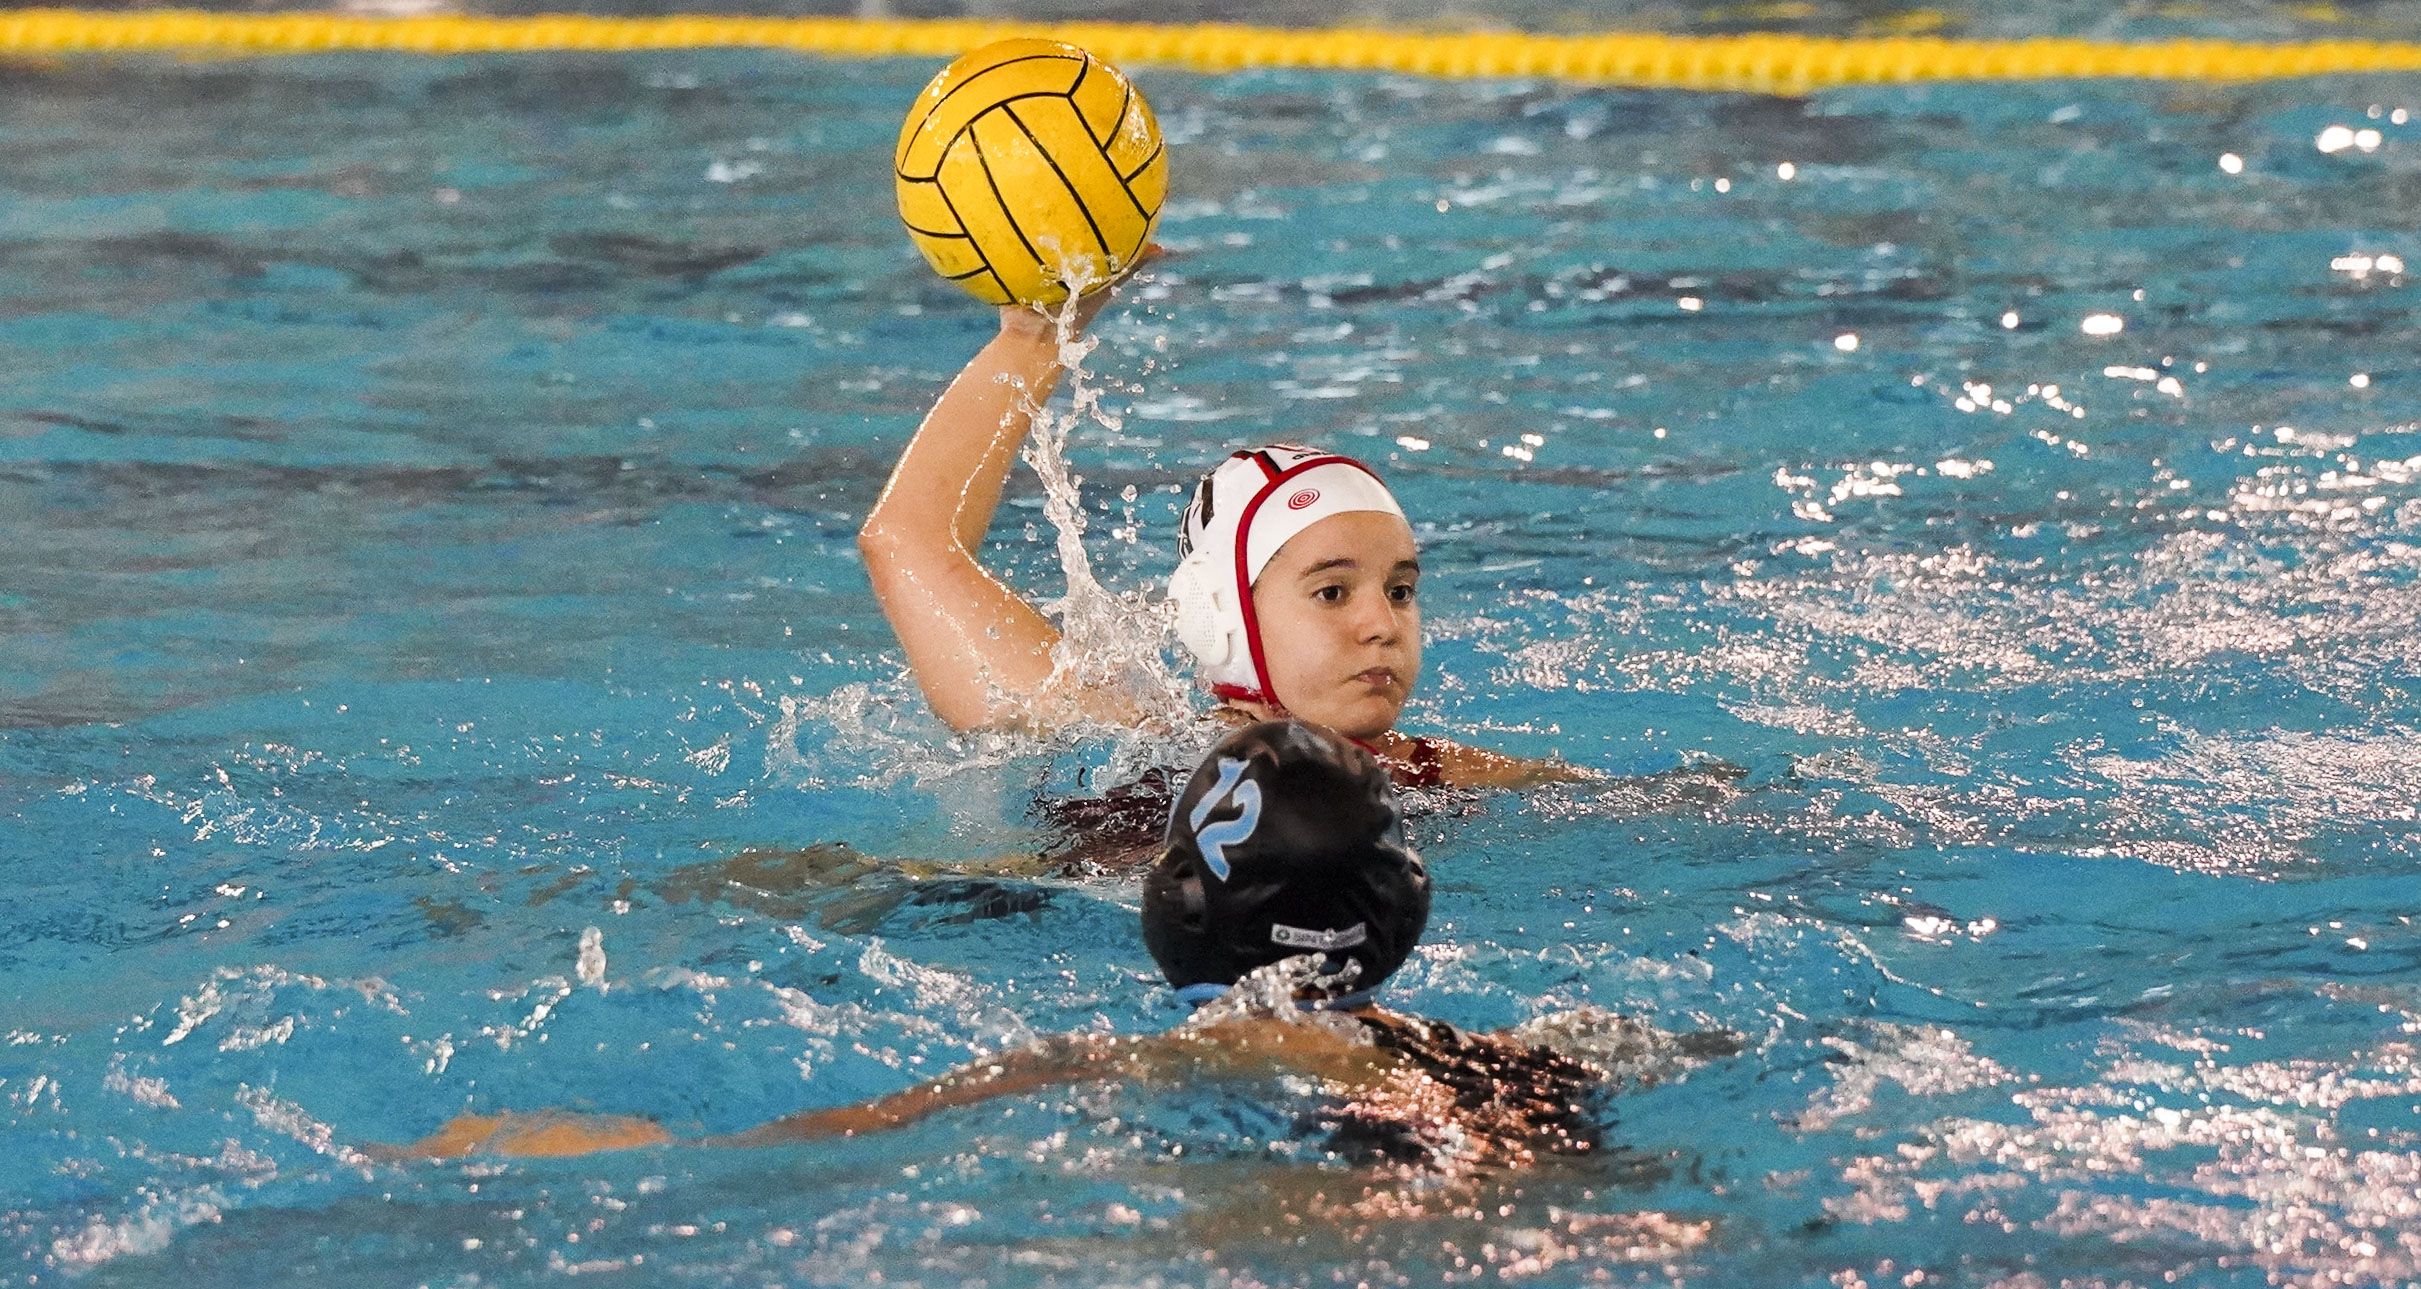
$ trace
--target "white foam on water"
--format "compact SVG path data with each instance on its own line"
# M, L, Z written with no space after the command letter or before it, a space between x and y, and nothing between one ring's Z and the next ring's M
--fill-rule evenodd
M281 992L295 987L314 993L337 989L358 993L365 1001L396 1015L407 1014L390 987L381 978L331 979L289 971L270 963L249 967L220 967L193 993L180 998L176 1006L178 1021L160 1045L176 1046L216 1019L227 1031L218 1044L221 1051L245 1051L283 1043L292 1037L297 1025L297 1014L275 1010Z
M772 1019L798 1033L802 1049L795 1062L803 1078L813 1078L834 1060L866 1058L903 1071L923 1062L915 1047L959 1048L969 1057L1029 1044L1038 1038L1030 1024L972 979L905 960L873 941L862 952L857 965L863 976L877 984L909 994L909 998L825 1001L799 989L759 979L708 975L685 968L662 968L647 974L651 987L690 992L711 1008L721 994L732 990L769 1008ZM750 1004L735 999L734 1008L745 1013Z
M1680 1035L1626 1014L1595 1006L1578 1006L1536 1016L1504 1031L1517 1041L1547 1048L1596 1068L1609 1087L1646 1087L1671 1082L1708 1061L1707 1056L1693 1052Z
M972 1039L979 1045L996 1049L1032 1042L1036 1036L1023 1017L993 1001L999 992L963 975L922 965L889 951L879 939L870 939L860 955L858 969L868 979L910 992L914 997L913 1014L949 1014L959 1018Z
M1823 1201L1828 1214L1842 1222L1876 1225L1904 1222L1919 1210L1972 1224L2013 1220L2008 1194L2051 1194L2057 1202L2028 1225L2061 1241L2113 1241L2175 1250L2179 1259L2220 1256L2288 1284L2409 1283L2421 1274L2421 1237L2412 1232L2421 1161L2384 1143L2378 1130L2339 1116L2356 1102L2376 1100L2399 1110L2421 1089L2421 1069L2407 1044L2390 1043L2337 1060L2298 1059L2226 1065L2201 1052L2189 1063L2177 1062L2164 1034L2140 1030L2159 1051L2113 1042L2098 1076L2071 1086L2042 1086L1993 1070L2017 1116L1946 1114L1849 1160L1841 1173L1850 1190ZM1922 1073L1907 1089L1917 1097L1964 1090L1977 1067L1927 1040L1896 1055L1912 1073L1944 1054L1954 1057L1945 1069ZM2112 1192L2112 1178L2142 1179L2136 1189Z
M606 988L605 975L607 965L601 929L589 925L581 931L578 943L576 967L576 978L581 985L602 991Z
M2015 1072L1975 1052L1969 1042L1947 1027L1868 1021L1858 1025L1854 1036L1825 1035L1820 1041L1840 1058L1833 1083L1815 1093L1790 1125L1799 1132L1820 1132L1872 1110L1877 1096L1888 1085L1916 1097L1943 1096L2022 1081Z
M187 1194L167 1196L145 1204L131 1214L115 1218L96 1217L81 1231L54 1239L49 1253L53 1264L73 1271L86 1271L123 1256L153 1254L165 1249L181 1229L221 1219L225 1197L205 1188Z
M480 1035L493 1039L499 1051L509 1050L516 1041L534 1037L546 1024L558 1006L573 995L576 986L570 980L557 976L541 978L526 988L520 996L527 998L534 994L539 996L522 1022L516 1025L493 1025L480 1027ZM491 997L499 1001L505 1001L511 995L491 990Z
M181 1105L164 1080L155 1077L131 1075L127 1069L126 1053L115 1053L102 1082L105 1090L127 1096L139 1104L162 1109L180 1109Z
M1470 640L1493 658L1488 683L1537 692L1648 692L1705 696L1743 720L1849 745L1799 759L1800 778L1847 780L1893 807L1880 819L1807 818L1802 824L1895 845L1919 835L1948 844L2040 846L2228 876L2273 876L2361 846L2410 854L2416 732L2388 713L2376 677L2410 674L2421 661L2421 587L2409 579L2410 547L2396 540L2421 518L2401 513L2311 535L2299 561L2225 534L2188 530L2156 537L2134 558L2084 577L1965 545L1923 554L1847 548L1803 565L1776 566L1684 596L1623 587L1549 598L1570 610L1571 633L1543 638L1512 621L1441 620L1433 637ZM2060 693L2087 675L2123 704L2128 686L2171 691L2210 671L2247 664L2345 706L2343 725L2311 733L2268 729L2192 730L2153 709L2141 721L2158 738L2108 741L2099 728L2048 754L2068 772L2064 791L2018 788L2014 769L1996 723L1969 730L1930 728L1882 699L1925 690L1962 707ZM1875 751L1900 751L1931 773L1914 783L1876 762ZM1675 641L1674 624L1710 611L1740 621Z
M262 1127L304 1145L316 1153L349 1165L365 1166L370 1162L367 1156L338 1141L332 1126L312 1116L296 1103L279 1099L266 1090L245 1084L238 1086L235 1097L236 1102L251 1112Z
M1252 1019L1271 1019L1327 1029L1357 1044L1371 1041L1367 1028L1336 1011L1298 1007L1296 999L1307 991L1332 994L1349 991L1361 967L1349 959L1334 973L1322 971L1326 955L1304 954L1282 959L1246 973L1221 995L1199 1007L1176 1028L1181 1031L1195 1031L1229 1022Z

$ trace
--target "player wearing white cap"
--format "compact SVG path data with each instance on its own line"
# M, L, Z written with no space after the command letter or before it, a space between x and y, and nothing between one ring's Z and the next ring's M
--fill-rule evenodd
M1411 529L1395 499L1368 466L1347 457L1286 444L1237 452L1204 477L1185 513L1181 562L1170 583L1181 637L1226 713L1240 721L1292 716L1327 727L1369 747L1408 785L1510 786L1590 775L1563 763L1527 761L1395 730L1421 668L1419 565ZM1118 695L1079 686L1054 673L1052 651L1059 634L1035 607L992 575L975 557L1032 416L1063 374L1054 322L1030 307L1002 308L1000 331L944 392L904 451L858 538L875 591L936 714L954 728L1052 728L1081 718L1129 724L1142 718ZM1087 324L1111 294L1104 290L1080 302L1076 323Z

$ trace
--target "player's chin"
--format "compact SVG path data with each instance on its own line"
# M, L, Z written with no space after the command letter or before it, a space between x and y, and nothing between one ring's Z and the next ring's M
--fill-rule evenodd
M1350 738L1367 740L1375 738L1393 728L1401 714L1403 700L1391 693L1373 693L1366 687L1357 685L1352 692L1335 697L1324 714L1317 718L1319 722Z

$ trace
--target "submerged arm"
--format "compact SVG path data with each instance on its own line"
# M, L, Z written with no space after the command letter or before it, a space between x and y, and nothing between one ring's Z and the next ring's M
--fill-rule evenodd
M1400 784L1426 784L1425 774L1434 773L1435 781L1447 787L1521 789L1553 783L1603 781L1607 775L1555 759L1537 760L1516 757L1439 738L1416 739L1400 733L1388 733L1372 746ZM1416 748L1425 743L1429 764Z
M1607 775L1555 759L1527 759L1465 745L1439 740L1440 770L1446 782L1452 786L1491 788L1524 789L1556 783L1602 781Z
M862 1103L793 1115L739 1134L707 1140L709 1145L752 1145L855 1135L903 1127L936 1113L1003 1097L1085 1082L1179 1083L1289 1071L1350 1080L1362 1066L1348 1045L1323 1029L1285 1022L1248 1020L1132 1038L1063 1037L972 1065L903 1091Z
M1008 1053L994 1061L972 1065L896 1093L865 1102L791 1115L736 1134L702 1139L697 1144L744 1146L851 1136L904 1126L940 1111L1003 1096L1118 1074L1129 1055L1118 1040L1072 1038ZM383 1158L455 1158L480 1153L527 1157L559 1157L671 1143L677 1140L651 1120L628 1116L540 1111L458 1116L427 1137L403 1147L374 1147L366 1153Z
M712 1145L758 1145L856 1135L902 1127L939 1112L1000 1097L1120 1075L1132 1065L1132 1043L1098 1039L1068 1038L1004 1054L995 1061L971 1065L902 1091L860 1103L791 1115L743 1132L705 1140Z
M1366 1076L1367 1057L1324 1029L1282 1021L1248 1020L1132 1038L1070 1036L1023 1048L871 1101L791 1115L743 1132L698 1140L696 1145L753 1146L851 1136L903 1127L937 1113L998 1098L1080 1083L1114 1081L1173 1083L1291 1071L1349 1081ZM374 1148L367 1153L382 1158L452 1158L478 1153L550 1158L671 1143L677 1140L654 1122L636 1117L543 1111L459 1116L428 1137L406 1146Z

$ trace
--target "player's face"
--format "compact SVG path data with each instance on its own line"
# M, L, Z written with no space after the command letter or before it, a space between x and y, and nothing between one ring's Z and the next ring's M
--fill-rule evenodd
M1420 613L1416 592L1419 570L1411 530L1402 518L1381 512L1351 512L1322 519L1288 541L1264 569L1253 586L1253 602L1274 697L1290 714L1355 738L1373 738L1393 727L1418 677L1421 656Z

